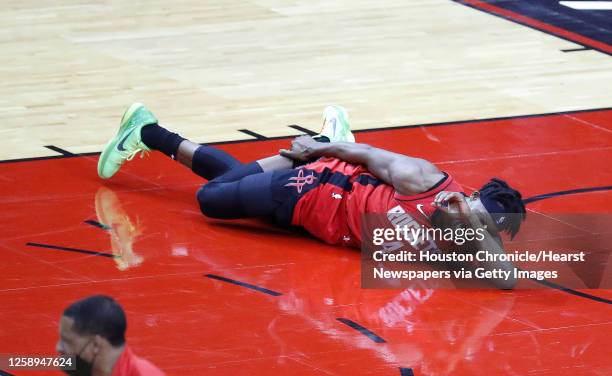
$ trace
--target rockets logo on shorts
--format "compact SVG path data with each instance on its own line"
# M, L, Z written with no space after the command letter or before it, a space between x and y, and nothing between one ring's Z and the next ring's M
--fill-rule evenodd
M291 181L284 186L289 187L293 186L296 187L297 192L300 193L302 192L304 185L309 185L314 183L317 179L312 172L309 176L304 176L304 169L300 169L297 176L291 177L287 180Z

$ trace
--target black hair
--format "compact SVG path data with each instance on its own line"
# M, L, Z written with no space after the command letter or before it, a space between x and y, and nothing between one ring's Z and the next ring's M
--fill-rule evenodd
M479 191L482 203L493 201L497 203L497 206L504 209L498 211L500 211L506 214L511 214L508 221L501 229L509 234L513 238L518 232L521 226L521 222L525 220L526 216L526 210L521 193L508 185L504 180L497 178L493 178L484 185ZM498 210L492 210L485 204L485 205L492 216Z
M73 329L80 334L90 334L99 335L109 341L113 347L119 347L125 343L125 333L127 325L125 314L121 306L112 297L101 295L95 295L76 301L64 310L63 315L70 318L74 319Z

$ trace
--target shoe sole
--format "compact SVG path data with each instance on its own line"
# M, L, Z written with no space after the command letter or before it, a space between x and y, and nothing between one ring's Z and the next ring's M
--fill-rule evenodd
M119 130L116 136L109 141L102 152L99 159L98 166L98 176L103 179L107 179L111 177L102 177L102 168L105 164L112 151L121 138L120 135L122 135L126 129L130 119L135 112L144 105L140 103L133 103L124 113L122 117Z

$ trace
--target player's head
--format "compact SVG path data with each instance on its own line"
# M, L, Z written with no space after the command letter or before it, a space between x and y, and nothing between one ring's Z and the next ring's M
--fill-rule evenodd
M125 344L126 319L124 311L118 303L110 297L101 295L95 295L75 302L65 309L60 321L59 333L60 338L56 346L58 353L71 356L76 356L77 370L65 372L70 374L85 375L90 374L93 366L99 354L107 351L111 348L120 348Z
M512 188L503 180L497 178L493 178L482 186L480 190L474 193L470 202L471 208L482 215L488 227L497 232L507 232L512 239L518 232L522 222L526 216L526 210L520 192Z

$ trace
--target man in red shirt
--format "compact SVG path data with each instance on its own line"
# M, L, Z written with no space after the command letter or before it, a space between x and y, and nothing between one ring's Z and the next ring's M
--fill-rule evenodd
M107 296L95 295L78 301L72 304L64 311L60 321L59 332L60 338L56 346L57 352L63 355L76 356L76 370L63 372L74 375L111 376L164 376L165 374L150 362L135 355L125 341L126 319L123 309L115 300Z
M395 222L419 223L425 226L436 226L447 223L486 231L486 235L474 248L496 253L504 253L498 233L504 231L513 236L517 233L526 211L519 193L502 180L494 178L471 196L467 196L460 185L451 176L428 161L356 143L350 130L347 112L340 106L328 106L324 111L322 133L317 137L302 136L294 139L290 150L280 150L279 155L244 164L223 151L191 142L161 127L153 114L141 104L135 103L127 109L122 118L119 132L106 146L99 159L98 174L105 179L113 176L125 161L130 159L140 152L158 150L178 161L209 181L196 194L202 213L209 217L227 219L258 217L269 219L279 224L303 227L314 236L328 243L357 247L361 245L361 221L364 214L378 213L399 219ZM514 268L510 262L482 265L486 268L509 270ZM507 288L514 286L515 280L498 281L498 287Z

